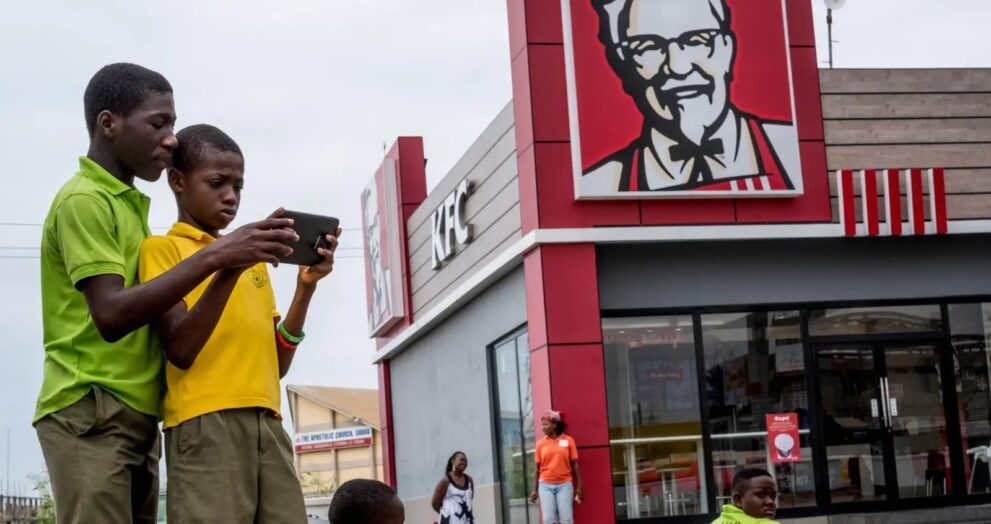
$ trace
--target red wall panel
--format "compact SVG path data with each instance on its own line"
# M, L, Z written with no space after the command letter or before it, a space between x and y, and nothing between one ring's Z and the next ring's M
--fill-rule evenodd
M788 19L789 41L792 47L802 46L815 47L815 40L812 5L812 0L787 0L786 5Z
M533 147L535 161L537 210L540 228L582 227L626 225L638 225L640 218L638 202L627 200L599 201L579 201L574 198L574 181L572 167L570 143L564 142L536 142ZM521 184L524 184L521 172Z
M609 451L608 447L583 448L581 442L576 442L579 446L579 463L581 468L584 484L584 503L574 505L575 522L580 523L598 524L615 522L615 515L611 464Z
M553 409L561 411L568 425L568 432L580 446L607 446L609 442L603 355L603 348L601 344L584 344L580 345L549 345L550 364L552 387Z
M558 244L542 246L536 249L541 253L541 262L547 337L547 344L601 343L601 318L598 297L598 284L595 266L595 247L590 244Z

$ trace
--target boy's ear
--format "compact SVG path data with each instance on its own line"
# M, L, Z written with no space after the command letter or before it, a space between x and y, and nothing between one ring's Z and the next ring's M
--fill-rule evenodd
M104 138L113 139L119 126L117 116L109 110L103 110L96 116L96 126L95 133L98 134Z
M733 491L732 496L732 504L737 507L742 507L743 503L742 502L743 493L737 491Z
M183 173L179 170L173 167L168 169L167 176L169 185L174 194L181 194L184 186L185 178Z

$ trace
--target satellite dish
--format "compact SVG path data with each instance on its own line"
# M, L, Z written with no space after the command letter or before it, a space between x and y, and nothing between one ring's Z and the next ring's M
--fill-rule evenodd
M824 0L825 4L828 9L833 9L833 10L842 8L845 4L847 0Z

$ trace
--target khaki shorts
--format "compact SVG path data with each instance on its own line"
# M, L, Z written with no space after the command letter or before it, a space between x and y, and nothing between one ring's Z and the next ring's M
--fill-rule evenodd
M158 495L158 474L161 449L157 418L132 409L101 388L93 387L92 391L74 404L42 418L35 425L49 474L59 524L152 524L156 522Z
M281 423L270 410L258 408L248 408L217 411L188 420L165 431L167 474L167 511L169 524L207 523L212 524L307 524L307 518L303 496L293 463L292 444Z

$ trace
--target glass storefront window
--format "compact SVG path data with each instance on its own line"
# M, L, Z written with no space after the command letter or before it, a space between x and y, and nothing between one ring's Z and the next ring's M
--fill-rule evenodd
M920 305L846 308L811 310L809 317L809 331L811 336L862 335L868 334L938 332L943 329L942 317L940 305Z
M691 316L672 316L616 319L604 319L603 328L613 484L617 520L638 518L703 514L708 512L705 475L707 464L703 452L701 415L693 324Z
M949 305L949 323L956 376L955 382L964 454L964 470L968 493L991 493L991 334L991 304L985 303L968 304Z
M780 312L738 313L703 315L701 319L713 467L717 505L731 503L731 483L734 473L746 467L759 467L772 471L778 484L780 508L815 505L813 458L809 438L809 418L804 357L801 335L801 317L797 311ZM766 415L772 413L797 413L800 430L800 462L773 466L769 461L766 432Z
M528 503L527 498L533 487L534 467L535 429L533 417L529 361L528 334L524 332L495 346L492 352L492 371L496 392L497 434L498 466L500 474L503 522L512 523L539 524L539 512L536 506Z

